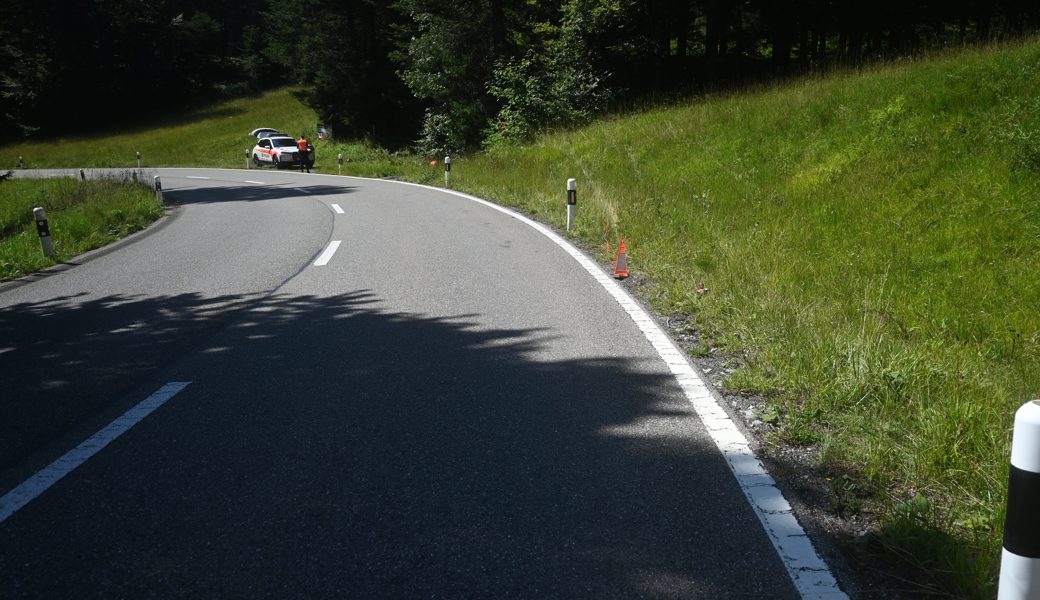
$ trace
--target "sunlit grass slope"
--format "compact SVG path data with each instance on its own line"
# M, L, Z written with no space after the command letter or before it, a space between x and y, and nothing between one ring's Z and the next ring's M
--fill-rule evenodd
M389 161L389 153L363 144L325 144L316 139L317 118L313 111L297 100L289 89L278 89L256 97L230 101L187 114L156 117L154 122L135 128L115 129L98 134L20 143L0 147L0 170L18 168L20 155L26 168L136 167L136 153L141 152L143 166L150 167L192 166L245 168L246 155L256 141L247 132L259 127L273 127L295 137L303 133L315 142L319 166L326 172L336 172L336 157L341 151L349 161L347 169L362 159L364 174L387 175L395 172Z
M565 179L579 180L579 213L575 235L599 246L626 236L631 269L656 283L647 294L660 310L693 313L706 344L745 353L747 364L727 381L730 389L762 393L779 408L781 437L821 449L821 463L843 486L834 492L838 510L860 510L861 494L880 500L884 505L882 539L937 573L953 593L988 597L999 554L1011 423L1017 406L1040 395L1040 276L1040 42L1010 47L967 51L873 70L805 81L602 122L578 131L550 135L527 147L494 149L489 154L455 162L452 183L468 191L527 209L558 225L564 224Z

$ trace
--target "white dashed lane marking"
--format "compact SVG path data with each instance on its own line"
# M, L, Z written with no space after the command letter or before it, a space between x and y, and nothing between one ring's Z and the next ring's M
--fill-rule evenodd
M325 249L313 264L315 266L326 266L332 258L342 241L337 240L331 242Z
M170 382L165 385L98 432L0 498L0 523L44 492L157 409L191 383L189 382Z

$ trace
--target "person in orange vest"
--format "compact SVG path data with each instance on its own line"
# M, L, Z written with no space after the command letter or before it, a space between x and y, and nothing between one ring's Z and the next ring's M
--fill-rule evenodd
M301 173L305 170L309 173L310 172L309 155L309 150L310 146L308 141L302 133L297 143L299 155Z

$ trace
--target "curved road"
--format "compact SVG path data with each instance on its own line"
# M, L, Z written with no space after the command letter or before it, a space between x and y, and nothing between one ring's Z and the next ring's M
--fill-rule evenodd
M51 487L39 487L0 523L0 585L5 597L337 597L656 598L803 597L726 462L667 365L620 304L565 250L513 216L459 196L392 182L268 171L163 169L163 186L177 207L164 222L129 242L24 284L0 286L0 493L10 502L17 487L81 444L164 389L154 407Z

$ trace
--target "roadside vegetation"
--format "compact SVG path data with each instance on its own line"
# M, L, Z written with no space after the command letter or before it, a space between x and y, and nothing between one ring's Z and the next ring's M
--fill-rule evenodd
M163 215L161 207L157 204L154 191L148 186L131 181L111 179L81 181L71 178L41 180L20 179L0 181L0 281L24 275L69 259L86 251L101 247L146 227ZM54 243L56 255L53 259L44 256L32 211L36 207L44 207L47 213L50 234Z
M625 236L637 291L662 314L681 314L700 341L693 354L725 356L740 366L725 382L730 391L762 398L768 403L769 445L797 445L814 451L818 475L831 486L828 510L870 526L866 547L887 560L928 574L916 591L980 598L993 597L1001 542L1011 424L1017 406L1040 395L1040 124L1040 40L958 52L695 100L686 105L621 114L583 128L546 134L523 146L496 139L481 152L453 158L452 187L522 209L562 229L565 221L565 181L577 178L579 210L573 236L607 261ZM33 167L131 166L139 149L146 165L245 168L246 131L264 125L313 136L317 118L287 89L252 100L229 102L155 129L0 148L0 168L16 168L19 154ZM336 174L336 154L344 153L343 175L392 176L443 186L442 157L391 153L364 143L316 143L319 172Z

